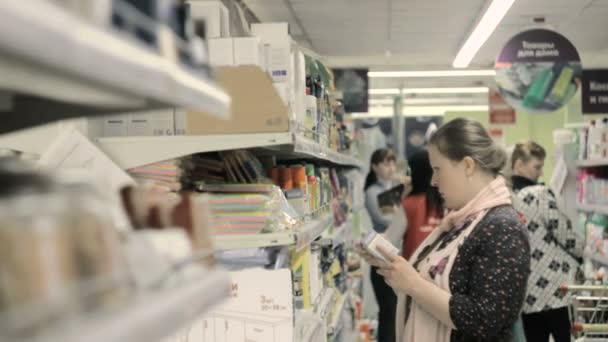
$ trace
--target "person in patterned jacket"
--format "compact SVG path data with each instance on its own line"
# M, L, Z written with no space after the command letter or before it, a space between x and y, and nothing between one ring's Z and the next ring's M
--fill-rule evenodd
M528 282L528 290L524 303L522 318L526 339L530 342L547 342L551 334L555 342L570 342L570 325L567 296L558 288L563 284L572 284L575 280L575 275L580 264L583 247L583 241L572 227L570 220L559 210L555 195L551 189L539 183L546 154L543 147L532 141L516 144L511 158L512 184L514 195L513 204L516 210L526 218L532 256L531 263L531 272Z

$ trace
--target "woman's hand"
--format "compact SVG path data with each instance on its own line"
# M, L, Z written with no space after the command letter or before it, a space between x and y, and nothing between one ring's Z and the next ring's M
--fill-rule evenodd
M423 285L423 279L410 263L401 256L391 254L380 246L378 246L378 250L390 263L383 263L383 265L379 267L378 273L384 277L386 283L392 288L397 291L403 292L411 295L413 290Z

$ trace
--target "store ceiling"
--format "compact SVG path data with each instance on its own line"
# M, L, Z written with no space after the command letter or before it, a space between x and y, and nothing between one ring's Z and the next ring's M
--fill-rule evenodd
M279 21L289 21L291 33L297 41L324 56L329 65L341 67L368 67L374 70L449 69L456 54L489 4L488 0L244 0L245 4L264 22ZM546 17L546 25L568 37L580 51L585 67L608 64L608 0L516 0L507 15L477 54L471 64L472 68L492 68L495 56L510 37L524 29L534 27L533 17ZM481 83L491 83L493 78L460 77L456 78L410 79L372 79L371 88L459 86L471 86Z

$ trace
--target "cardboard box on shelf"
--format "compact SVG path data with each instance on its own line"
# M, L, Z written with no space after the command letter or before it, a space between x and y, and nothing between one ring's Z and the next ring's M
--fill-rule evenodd
M264 70L266 67L264 46L258 37L239 37L233 39L234 66L247 65L254 65L258 66Z
M271 59L269 73L275 82L285 82L290 80L289 73L292 72L290 68L291 62L291 46L292 40L288 31L288 23L257 23L251 25L251 31L252 35L259 37L263 44L269 44L271 49Z
M229 66L234 66L234 47L232 38L218 38L208 40L209 55L209 59L210 65L214 67Z
M288 107L290 106L289 100L290 100L289 90L289 86L287 82L274 82L273 85L278 94L281 98L284 104Z
M123 137L128 135L127 131L128 121L128 114L122 114L120 115L116 115L108 116L104 118L103 127L103 135L107 137Z
M196 1L189 1L190 9L190 14L195 23L200 21L204 21L205 33L205 39L224 38L230 37L229 13L228 10L221 1L202 1L198 0Z
M137 113L132 113L128 114L129 120L128 118L127 134L130 136L169 136L174 135L175 128L174 125L174 116L173 109L162 109L164 110L159 110Z
M187 111L187 123L186 132L191 135L204 134L262 133L283 132L289 132L289 119L287 107L277 92L270 78L259 66L239 66L237 67L223 67L218 69L216 75L217 80L231 98L231 118L227 120L219 119L204 113Z

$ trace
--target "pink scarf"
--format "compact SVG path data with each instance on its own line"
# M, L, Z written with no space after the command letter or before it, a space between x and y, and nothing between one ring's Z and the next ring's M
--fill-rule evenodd
M451 211L444 217L439 227L443 233L450 230L454 227L460 227L465 223L468 218L472 217L485 210L493 208L502 205L511 204L511 195L504 178L499 176L483 189L470 201L466 205L460 209Z
M511 195L504 178L499 176L483 189L470 201L460 209L449 212L442 221L438 229L434 230L417 249L409 261L415 262L422 250L431 245L444 233L456 227L461 227L471 218L472 222L459 234L457 238L447 244L447 246L439 251L434 250L418 264L418 271L423 277L449 293L449 276L460 247L489 210L498 206L511 204ZM409 313L407 324L405 324L405 310L406 296L402 293L398 293L396 326L397 342L450 342L452 327L445 324L431 315L413 301Z

